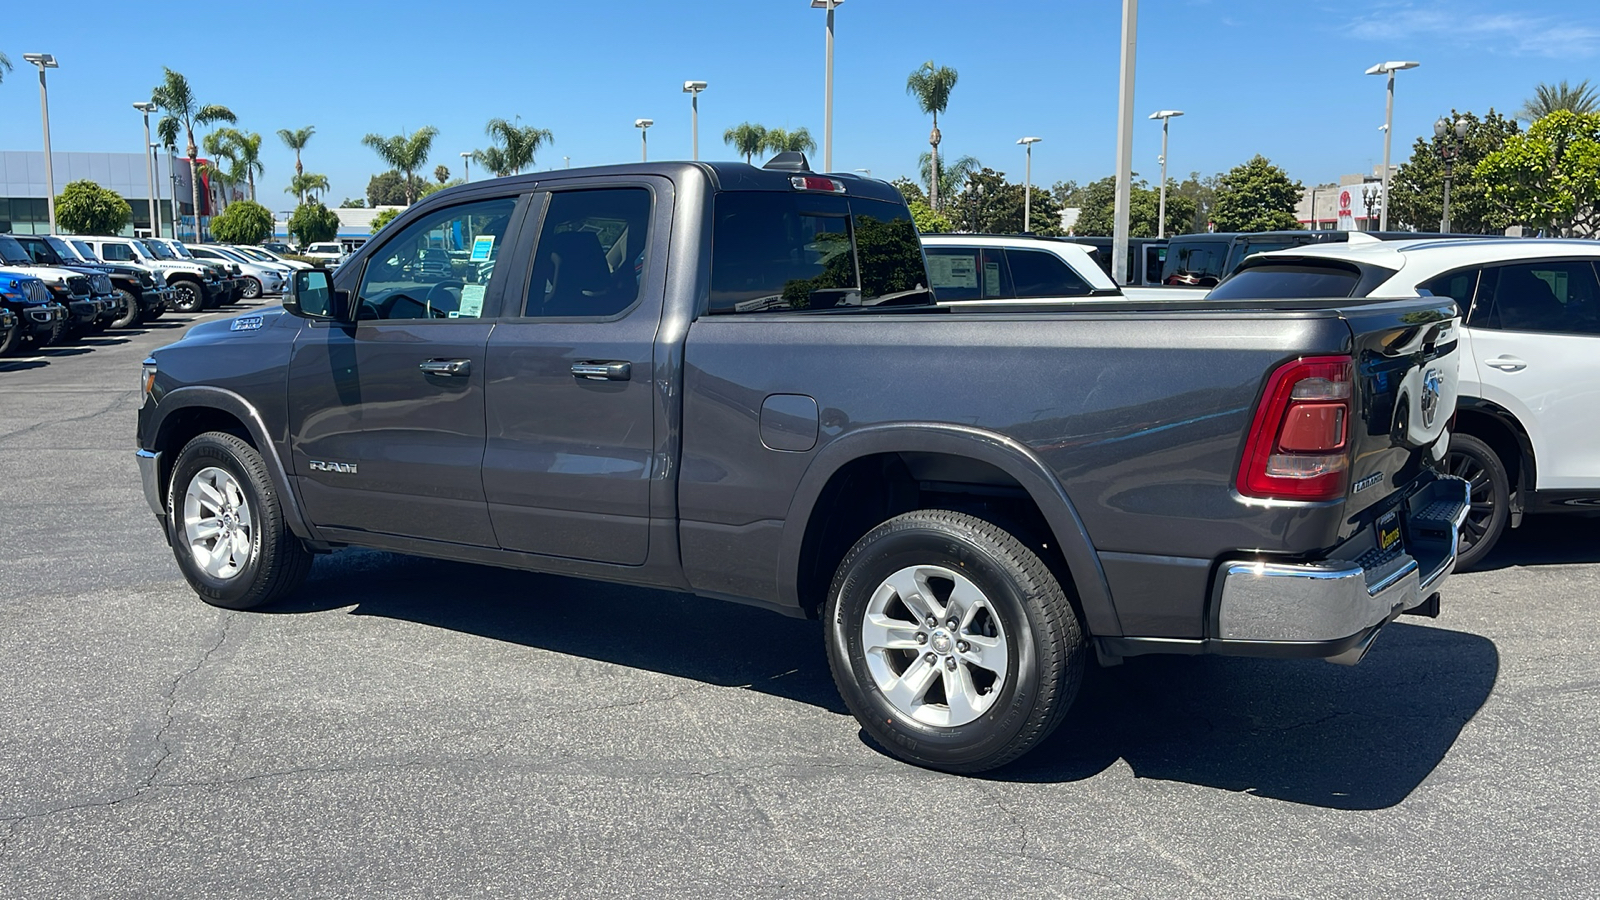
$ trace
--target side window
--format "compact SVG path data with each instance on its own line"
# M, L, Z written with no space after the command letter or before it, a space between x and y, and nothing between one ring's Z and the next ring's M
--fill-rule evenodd
M1482 321L1473 320L1474 326L1513 331L1591 335L1600 333L1600 285L1593 265L1586 261L1550 261L1503 266L1486 270L1479 291L1478 307L1486 307L1488 311Z
M1166 247L1158 245L1146 245L1145 250L1145 267L1142 276L1142 284L1158 283L1166 255Z
M1479 325L1478 319L1484 317L1472 305L1474 292L1478 283L1479 269L1471 269L1444 275L1418 286L1436 296L1451 298L1455 301L1470 325Z
M1224 262L1228 247L1225 242L1204 242L1184 243L1177 245L1175 254L1170 244L1162 268L1162 281L1171 285L1194 285L1208 287L1215 286L1223 275Z
M796 194L731 191L718 194L715 200L710 305L712 313L740 313L859 305L859 299L852 301L856 280L849 230L849 208L843 197Z
M1005 253L1008 261L1016 296L1020 298L1039 298L1088 295L1091 291L1089 285L1073 271L1071 267L1055 255L1042 251L1007 249Z
M1000 299L1012 297L1002 251L972 247L928 247L926 251L930 283L938 300L954 301L984 299Z
M565 191L552 193L534 252L534 260L523 315L530 317L610 317L629 309L639 296L648 243L652 200L649 190L631 187L606 189Z
M508 196L438 209L409 224L392 238L384 242L369 259L356 294L358 320L481 318L485 297L516 201Z
M115 243L107 243L102 245L101 250L101 256L108 261L130 261L133 257L130 249L124 245Z

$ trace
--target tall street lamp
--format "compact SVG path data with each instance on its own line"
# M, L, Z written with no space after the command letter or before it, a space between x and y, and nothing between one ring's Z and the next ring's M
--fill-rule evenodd
M833 81L834 26L834 9L845 0L811 0L811 8L822 8L826 10L825 95L824 138L824 172L833 172L832 159Z
M160 238L160 230L155 189L154 166L148 147L150 140L149 115L158 108L152 101L134 102L132 106L143 113L145 157L149 195L149 213L153 237Z
M1390 175L1390 162L1395 76L1397 71L1419 67L1420 63L1415 61L1388 61L1371 66L1364 73L1368 75L1387 75L1387 93L1382 178L1381 177L1383 196L1380 211L1379 231L1387 231L1388 199Z
M1459 152L1469 130L1470 122L1464 117L1459 118L1453 125L1445 117L1441 117L1434 123L1434 131L1437 141L1437 151L1444 164L1443 181L1443 209L1440 233L1451 233L1450 196L1453 174L1453 163Z
M693 143L693 152L692 159L698 160L698 93L706 89L707 85L706 81L684 81L683 92L691 94Z
M470 183L470 168L471 152L463 151L458 154L463 160L464 183Z
M1167 188L1167 172L1168 138L1170 119L1184 115L1183 111L1173 110L1162 110L1148 116L1153 120L1158 119L1162 121L1162 147L1160 159L1161 169L1161 181L1159 195L1158 218L1158 239L1164 238L1165 216Z
M1031 233L1031 149L1033 144L1042 141L1040 137L1023 137L1016 142L1026 147L1025 181L1024 226L1024 233Z
M1117 284L1128 284L1129 231L1132 167L1133 96L1134 92L1138 0L1123 0L1121 40L1121 54L1117 141L1117 163L1115 187L1112 269L1113 279Z
M159 173L158 155L159 143L148 143L145 151L147 166ZM158 210L162 199L160 188L159 179L155 179L152 191L155 209ZM155 237L159 238L161 236L159 223L153 221L152 228ZM177 238L176 231L173 231L173 239Z
M653 119L645 118L637 118L634 126L640 130L641 140L641 161L648 161L647 132L648 128L654 124Z
M49 223L49 233L54 234L56 230L56 221L52 158L49 127L48 102L45 70L49 68L57 68L58 64L53 55L45 53L26 53L22 55L26 62L34 64L39 68L39 81L40 85L46 181L47 181L47 203Z

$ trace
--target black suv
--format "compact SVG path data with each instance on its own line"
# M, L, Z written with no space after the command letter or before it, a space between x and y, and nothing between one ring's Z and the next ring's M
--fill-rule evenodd
M69 268L47 266L37 263L13 236L0 233L0 263L12 270L38 270L28 272L44 282L56 299L68 311L64 330L70 338L91 330L99 330L109 323L113 302L111 297L109 280L101 273L90 274ZM103 280L104 296L96 296L93 274Z
M164 295L157 292L155 279L148 269L126 263L114 265L84 258L64 240L55 236L13 235L37 264L64 268L90 275L104 275L109 282L110 290L118 305L110 324L113 328L135 327L146 319L158 316L165 308Z

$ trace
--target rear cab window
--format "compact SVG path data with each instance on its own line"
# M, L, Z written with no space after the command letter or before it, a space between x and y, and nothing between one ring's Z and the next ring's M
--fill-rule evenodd
M1215 286L1226 272L1225 266L1230 244L1225 240L1204 241L1188 241L1169 245L1163 266L1161 279L1164 284L1174 285Z
M805 192L723 191L715 197L711 272L710 313L722 314L928 304L932 302L920 239L906 208L900 204L863 198Z
M1361 272L1354 267L1331 263L1276 263L1263 265L1253 265L1236 273L1207 294L1207 299L1279 299L1344 298L1354 296L1361 279Z

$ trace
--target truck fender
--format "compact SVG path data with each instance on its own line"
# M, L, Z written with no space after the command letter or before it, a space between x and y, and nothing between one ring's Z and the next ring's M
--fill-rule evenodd
M164 395L156 409L152 424L153 444L171 455L170 459L174 462L181 447L163 447L172 415L180 411L198 408L214 409L227 413L241 422L250 434L251 441L263 457L270 477L278 493L286 521L298 537L315 540L317 536L310 531L302 512L299 500L261 416L245 398L235 392L212 386L185 386L173 390Z
M821 493L834 474L851 461L870 455L903 452L930 452L970 458L995 466L1018 482L1041 510L1068 565L1089 631L1096 636L1121 636L1122 630L1099 559L1077 510L1052 472L1024 444L1004 435L972 427L942 423L897 423L860 428L833 440L817 453L798 485L784 522L778 565L778 588L781 603L799 607L799 573L803 539Z

